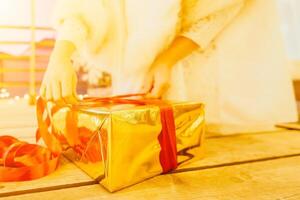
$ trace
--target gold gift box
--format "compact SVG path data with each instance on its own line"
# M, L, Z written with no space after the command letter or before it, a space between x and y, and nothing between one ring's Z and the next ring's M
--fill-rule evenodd
M99 146L99 152L95 152L101 159L96 162L83 162L80 156L76 155L72 150L65 153L76 165L94 179L99 181L105 188L112 192L140 182L144 180L161 174L163 169L161 165L159 156L161 149L158 139L162 128L160 110L159 106L149 105L145 106L123 105L117 105L108 107L85 108L77 111L78 121L77 127L85 128L96 134L89 136L91 141ZM184 164L189 163L202 156L202 150L205 128L204 107L202 103L172 103L175 122L176 132L178 169ZM64 135L67 131L66 118L67 113L71 108L61 108L52 118L52 124L55 130ZM89 148L89 143L86 148Z

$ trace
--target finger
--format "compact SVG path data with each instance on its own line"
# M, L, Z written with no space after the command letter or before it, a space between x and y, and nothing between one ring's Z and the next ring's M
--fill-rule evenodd
M61 92L61 86L59 82L58 81L54 81L56 82L52 83L51 88L52 86L52 93L54 101L58 101L62 99Z
M59 106L64 106L66 104L64 100L62 99L55 101L55 104Z
M52 101L52 88L50 84L48 84L46 88L46 100L51 101Z
M65 97L63 98L65 103L74 105L78 104L78 100L73 96L67 96L69 97Z
M150 94L149 93L149 97L154 98L161 98L169 88L170 87L169 83L162 83L164 84L160 84L154 85L154 87Z
M74 81L70 80L72 81L66 81L61 84L62 90L62 97L65 103L70 104L77 104L77 102L78 102L76 98L73 94L74 87L71 85L73 85L72 82Z
M62 93L62 97L65 98L72 96L72 91L73 93L72 88L73 90L72 85L72 80L65 80L61 82Z
M141 90L141 93L146 94L150 92L151 92L152 88L153 90L153 85L154 81L152 76L150 77L148 77L144 83L144 84Z
M72 85L72 94L75 99L79 99L77 95L77 78L75 75L72 80L73 84Z
M46 86L43 84L42 84L39 91L40 95L42 98L42 99L46 99Z

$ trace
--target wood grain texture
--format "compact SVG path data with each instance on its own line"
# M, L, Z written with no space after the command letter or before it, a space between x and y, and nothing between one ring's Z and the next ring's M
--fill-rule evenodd
M296 200L300 199L300 157L294 157L254 163L203 170L162 176L154 178L129 188L110 195L100 185L94 185L46 192L29 194L7 198L7 200L11 199L30 200L43 198L43 200L60 199L98 199L108 199L112 200L119 199L125 200L134 199L188 199L221 200L253 200L251 199L266 200L282 199L289 200Z
M286 128L286 129L295 130L300 130L300 122L292 122L290 123L285 123L277 124L277 127Z
M299 132L291 131L286 131L284 132L269 134L245 135L222 137L207 140L207 154L204 159L196 163L186 166L190 169L198 170L215 167L217 169L224 165L234 165L241 164L236 162L249 162L254 160L258 161L266 159L275 159L279 157L290 156L294 156L300 153L300 136ZM52 178L45 177L44 179L36 180L34 184L27 184L30 182L24 182L19 185L14 183L4 185L6 189L5 191L4 188L0 189L0 195L12 194L27 193L46 190L53 190L58 188L73 187L77 184L93 184L92 180L70 163L66 161L59 170L52 175ZM101 186L96 185L98 186L94 187L105 193ZM173 174L175 177L181 174ZM169 185L173 187L172 184Z
M294 131L285 131L279 132L262 134L242 135L222 137L213 138L206 140L206 156L201 160L192 164L185 166L184 170L180 169L179 172L187 170L201 170L211 168L216 168L228 165L235 165L250 162L279 158L283 157L300 155L300 132ZM4 196L8 194L11 195L23 193L28 193L37 191L50 190L67 187L73 187L77 184L81 185L94 183L93 181L72 164L65 160L62 166L53 174L51 178L46 177L42 179L34 181L34 184L29 184L29 182L5 184L2 184L7 190L0 189L0 195ZM17 128L15 129L4 129L8 132L19 138L27 140L31 140L30 136L25 135L29 135L36 129L32 128Z
M72 187L77 186L95 184L93 180L80 170L72 163L63 157L61 159L61 164L59 168L53 173L43 178L31 181L23 182L0 183L0 197L28 193L40 191L46 191L56 189Z
M190 164L183 166L177 171L188 170L195 170L205 168L215 167L224 165L237 164L247 162L253 162L257 160L276 159L274 158L289 156L300 155L300 131L281 131L281 132L253 134L237 135L222 137L212 138L208 139L204 142L205 146L205 157L200 160Z

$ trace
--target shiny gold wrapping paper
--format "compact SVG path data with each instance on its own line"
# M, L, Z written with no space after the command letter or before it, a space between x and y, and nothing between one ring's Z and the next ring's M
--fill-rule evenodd
M78 157L72 151L65 154L71 159L83 170L93 178L97 180L106 188L112 192L142 181L148 178L161 174L162 172L159 156L161 150L158 138L162 127L160 117L160 107L151 105L146 106L120 105L109 107L103 107L82 109L78 115L78 127L85 127L92 131L99 131L100 135L104 129L107 134L107 141L100 142L102 146L107 142L107 148L106 155L102 155L104 162L90 163L80 162ZM173 103L173 108L175 121L179 168L183 165L201 157L205 129L204 106L199 103ZM62 109L53 116L52 122L55 129L62 133L66 131L65 119L67 108Z

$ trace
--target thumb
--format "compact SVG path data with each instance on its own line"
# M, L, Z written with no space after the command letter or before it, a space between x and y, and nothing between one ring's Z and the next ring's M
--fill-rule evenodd
M154 83L154 86L150 94L149 93L149 97L154 98L161 98L164 94L169 88L170 87L169 83L162 83L156 82L158 83Z
M153 76L151 75L152 76L147 76L144 82L144 85L142 87L140 92L144 94L149 93L153 88L153 81L154 83L153 78Z
M72 79L72 95L75 97L73 98L79 99L77 93L77 79L76 74Z

